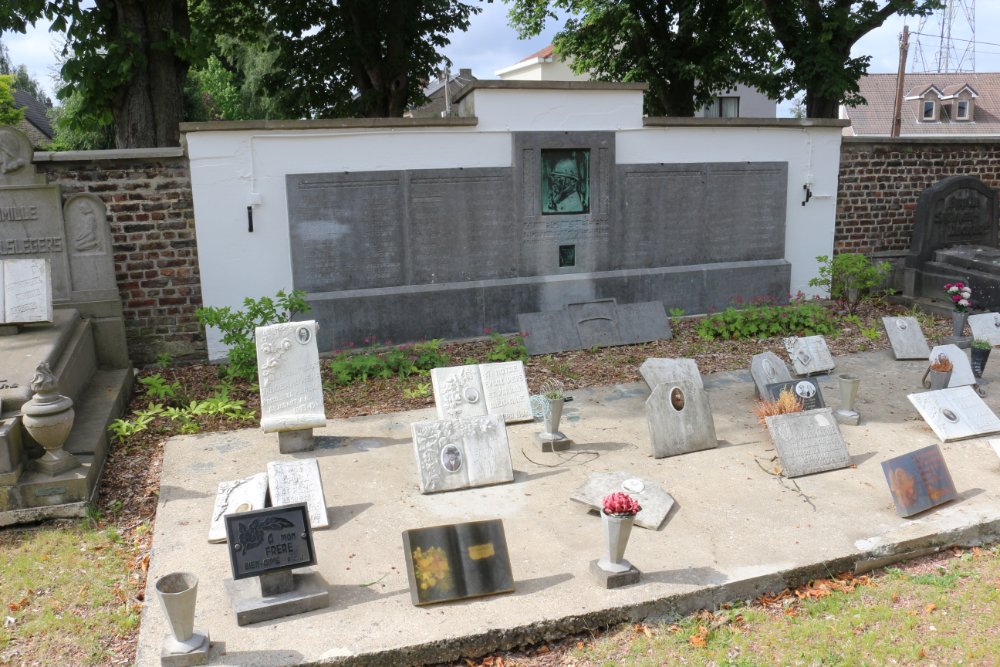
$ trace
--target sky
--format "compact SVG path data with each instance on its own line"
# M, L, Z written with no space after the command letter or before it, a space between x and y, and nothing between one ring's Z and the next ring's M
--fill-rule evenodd
M477 78L496 78L494 71L515 63L548 45L562 23L549 22L543 35L529 40L519 40L515 31L507 25L508 6L499 1L484 5L483 13L473 16L469 31L453 35L450 44L443 53L452 60L452 71L470 67ZM956 12L952 27L952 37L957 49L952 61L961 58L972 35L962 8L976 5L975 31L978 38L975 59L975 72L1000 72L1000 0L955 0ZM23 64L51 95L54 86L53 72L56 68L56 55L61 43L58 35L49 35L46 25L40 24L26 34L4 33L1 40L8 46L13 64ZM862 38L855 46L853 55L872 55L869 73L895 72L898 66L899 40L905 18L896 16L890 19L881 27ZM911 34L910 56L907 61L907 71L926 71L912 66L918 38L925 61L934 66L941 27L936 15L927 19L921 35L914 35L921 19L908 18ZM779 109L779 116L790 115L790 104L785 103ZM970 58L966 54L962 69L971 70Z

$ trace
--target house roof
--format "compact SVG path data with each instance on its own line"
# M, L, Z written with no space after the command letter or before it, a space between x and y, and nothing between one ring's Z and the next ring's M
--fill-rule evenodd
M30 94L20 90L13 90L16 108L25 108L25 119L51 140L54 136L54 132L47 115L48 107L43 103Z
M924 122L918 121L916 101L904 101L902 111L901 136L943 136L1000 135L1000 73L906 73L904 83L907 97L918 97L933 87L941 95L951 95L967 86L976 97L973 121L951 121ZM896 73L868 74L859 80L860 93L868 103L854 107L844 107L850 121L852 133L856 136L890 136L896 86Z
M533 60L549 58L553 56L554 52L554 48L553 44L550 44L538 51L523 58L519 62L533 61Z

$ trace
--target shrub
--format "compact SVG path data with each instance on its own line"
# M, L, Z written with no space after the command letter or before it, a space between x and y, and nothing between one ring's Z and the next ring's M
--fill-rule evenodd
M743 308L730 307L721 313L713 314L701 319L696 330L697 335L707 340L720 339L759 339L775 337L822 335L833 335L839 332L836 317L821 304L798 298L788 305L770 305L750 306Z
M528 357L525 345L523 339L524 334L517 334L507 339L503 335L493 332L488 334L494 346L487 353L487 360L493 362L518 361L525 361Z
M844 302L850 314L854 314L861 302L871 290L883 284L891 269L890 262L874 263L864 255L856 253L842 253L830 257L822 255L815 258L821 264L818 277L810 279L809 285L827 288L832 298Z
M450 357L440 348L441 338L409 345L403 345L381 351L376 350L376 344L373 340L370 348L363 351L353 352L338 350L329 363L336 384L345 385L374 378L386 379L395 376L402 378L414 374L425 375L433 368L447 366L450 362Z

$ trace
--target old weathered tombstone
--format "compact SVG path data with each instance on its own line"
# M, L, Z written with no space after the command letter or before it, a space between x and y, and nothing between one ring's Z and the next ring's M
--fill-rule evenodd
M510 592L515 589L502 520L497 519L406 530L402 534L405 561L412 604L416 606Z
M883 325L890 341L894 355L897 360L926 359L930 351L926 340L918 322L915 317L907 317L887 316L882 318Z
M635 518L635 525L652 530L658 530L675 503L671 495L663 489L659 482L625 472L613 472L609 473L592 473L584 484L575 490L571 496L571 500L581 503L598 512L602 510L604 497L617 491L626 493L638 502L642 508Z
M421 493L431 493L489 485L513 481L513 471L505 425L501 415L486 415L472 418L417 422L411 425Z
M788 352L796 374L802 376L825 373L836 367L823 335L803 337L788 337L783 339L784 346Z
M261 472L242 479L220 482L218 488L213 510L208 537L210 543L226 542L225 524L224 517L234 513L265 509L268 487L268 474Z
M308 567L317 563L309 517L310 512L304 502L227 515L225 521L232 576L222 581L235 611L238 627L329 607L329 589L318 572L293 573L292 569ZM257 576L259 588L248 580Z
M790 478L847 467L850 463L849 453L838 426L829 407L814 410L770 416L766 418L767 427L780 459L785 476Z
M882 462L882 468L892 496L897 513L901 516L908 517L949 501L957 497L957 492L939 446L934 444Z
M36 322L52 322L53 318L49 262L45 259L9 259L0 261L0 325L12 325Z
M695 359L681 358L677 359L669 358L648 358L640 366L640 373L651 391L659 384L680 380L686 380L703 389L703 381Z
M968 323L975 339L988 340L991 346L995 346L1000 345L1000 313L992 312L972 315L968 316Z
M934 346L927 358L932 363L937 360L942 354L951 361L953 366L952 374L948 386L950 388L976 384L976 379L973 373L969 358L965 351L953 344Z
M272 506L276 506L304 502L308 504L310 525L314 529L329 527L326 504L318 463L314 457L289 461L275 461L267 463L268 487Z
M1000 432L1000 420L969 385L940 390L911 394L907 397L941 441L947 442L986 435Z
M761 398L767 397L767 384L787 381L793 379L784 361L772 352L767 351L753 356L751 363L751 375L754 381L756 397Z
M804 410L810 410L826 407L819 384L814 378L806 378L767 384L765 397L770 400L777 401L782 391L787 390L791 391L802 404Z
M525 344L530 355L547 354L573 350L648 342L671 337L670 325L662 302L657 301L626 304L618 304L613 298L595 301L569 304L560 310L518 314L519 329L526 333Z
M431 378L438 419L455 419L498 414L508 423L532 420L529 394L523 363L518 361L436 368L431 370Z
M718 447L709 398L705 390L689 380L680 380L656 386L644 405L651 439L653 458L661 458Z
M266 433L278 432L279 453L291 453L310 450L314 446L312 429L326 426L324 398L316 339L317 323L312 321L282 323L255 328L259 384L261 397L261 428Z

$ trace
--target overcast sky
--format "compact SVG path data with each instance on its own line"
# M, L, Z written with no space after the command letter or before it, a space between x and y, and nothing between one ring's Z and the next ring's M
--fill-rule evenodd
M469 32L455 34L445 53L453 62L453 71L469 67L478 78L496 78L493 72L518 61L549 44L560 25L550 24L543 35L526 41L518 40L516 32L507 25L507 6L500 2L484 5L483 13L473 17ZM9 49L14 64L25 64L30 72L51 93L59 38L51 34L40 24L26 34L4 33L2 39ZM977 40L975 72L1000 72L1000 0L979 0L975 20ZM894 17L859 41L853 55L871 54L870 72L895 72L898 64L898 45L904 17ZM907 66L907 71L924 71L913 67L915 43L919 37L926 62L935 63L940 27L937 17L929 17L921 36L911 35L911 51ZM958 10L951 30L957 58L962 58L966 46L972 38L968 20ZM919 19L908 18L911 34L918 30ZM971 69L970 57L966 54L963 69ZM956 7L972 4L972 0L956 1ZM778 115L787 115L787 104Z

